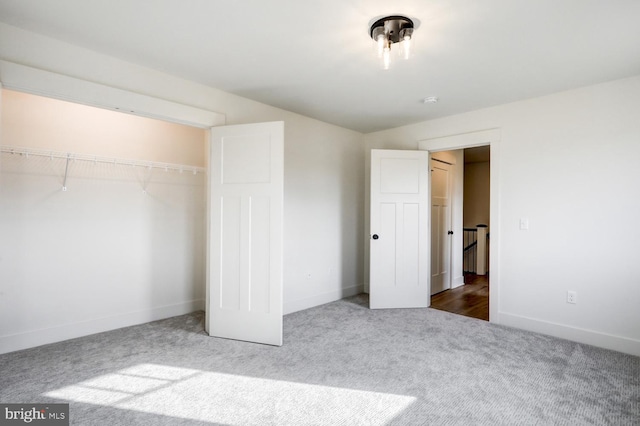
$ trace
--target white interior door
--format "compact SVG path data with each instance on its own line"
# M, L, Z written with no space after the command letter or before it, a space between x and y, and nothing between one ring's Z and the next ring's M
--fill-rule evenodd
M274 122L212 128L210 148L209 240L207 286L207 332L213 336L282 346L282 321L283 311L282 288L283 192L283 163L284 127L283 122Z
M452 235L451 232L451 165L443 162L432 159L431 162L431 293L432 295L450 288L451 286L450 280L451 276L450 272L451 240Z
M426 307L430 306L429 277L430 262L428 242L429 204L429 154L425 151L372 150L371 161L370 296L370 305L371 309L382 308L399 308Z

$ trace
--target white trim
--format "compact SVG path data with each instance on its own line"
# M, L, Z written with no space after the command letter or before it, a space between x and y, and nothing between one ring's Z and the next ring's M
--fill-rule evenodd
M320 294L310 297L287 302L284 305L284 315L289 314L339 300L343 298L354 296L363 292L364 290L363 285L356 285L350 287L342 288L339 290Z
M496 128L466 133L435 138L418 141L418 149L421 150L436 151L451 150L475 147L491 144L494 141L500 140L500 129Z
M501 325L512 327L539 333L590 345L613 350L637 356L640 356L640 341L623 337L565 325L563 324L531 318L504 312L500 312Z
M204 299L198 299L177 304L164 306L146 310L126 313L80 322L0 337L0 354L34 347L112 330L181 315L204 309Z
M418 150L437 151L461 149L485 145L490 145L490 215L491 230L490 261L491 284L489 288L489 314L490 322L501 323L500 310L500 258L500 245L499 190L499 172L500 142L501 132L499 128L485 130L418 141Z
M451 288L456 288L461 286L464 285L464 276L458 276L460 277L455 277L453 278Z
M161 99L84 80L6 61L0 60L0 79L4 88L58 99L117 111L207 129L211 127L225 124L225 115L220 113L205 110Z

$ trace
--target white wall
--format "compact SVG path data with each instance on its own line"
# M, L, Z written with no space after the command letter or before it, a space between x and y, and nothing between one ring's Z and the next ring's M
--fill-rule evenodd
M206 131L202 129L79 104L10 90L3 89L2 99L1 134L3 145L15 145L38 149L91 154L96 156L115 157L135 160L174 163L199 167L205 167L205 157Z
M285 190L284 237L285 245L284 268L285 296L285 314L362 292L363 286L362 270L363 260L363 191L364 169L362 135L310 119L285 121Z
M362 213L364 209L362 188L364 179L363 138L361 134L243 98L206 86L178 78L6 25L0 23L0 59L175 102L225 114L227 124L237 124L281 120L285 122L285 185L284 294L285 312L290 312L358 293L362 290L363 238Z
M500 128L501 137L491 161L497 160L496 182L498 222L492 220L492 245L496 242L493 231L499 230L497 259L498 271L492 270L491 292L498 291L497 314L493 321L640 355L640 283L636 269L640 228L635 225L640 213L640 169L637 164L640 153L640 76L551 95L365 135L366 159L371 148L416 149L419 140L495 128ZM577 291L578 303L573 305L565 303L567 290ZM529 217L529 231L518 230L520 217Z

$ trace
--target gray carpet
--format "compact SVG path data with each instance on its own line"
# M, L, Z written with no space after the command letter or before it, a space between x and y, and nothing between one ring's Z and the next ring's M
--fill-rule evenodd
M546 336L507 328L431 309L369 310L367 297L362 295L284 316L285 345L280 348L208 337L203 330L203 312L195 313L0 356L0 402L69 402L72 425L194 425L198 424L259 425L640 425L640 358Z

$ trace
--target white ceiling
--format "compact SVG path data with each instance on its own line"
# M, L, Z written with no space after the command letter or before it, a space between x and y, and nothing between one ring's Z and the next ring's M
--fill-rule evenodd
M116 57L344 127L365 133L629 76L640 74L640 0L419 0L396 1L368 0L325 0L316 2L295 0L0 0L0 21ZM387 71L380 68L367 27L373 18L388 14L404 14L420 22L414 34L415 54L409 61L395 60ZM426 96L439 96L440 102L427 106L420 101Z

